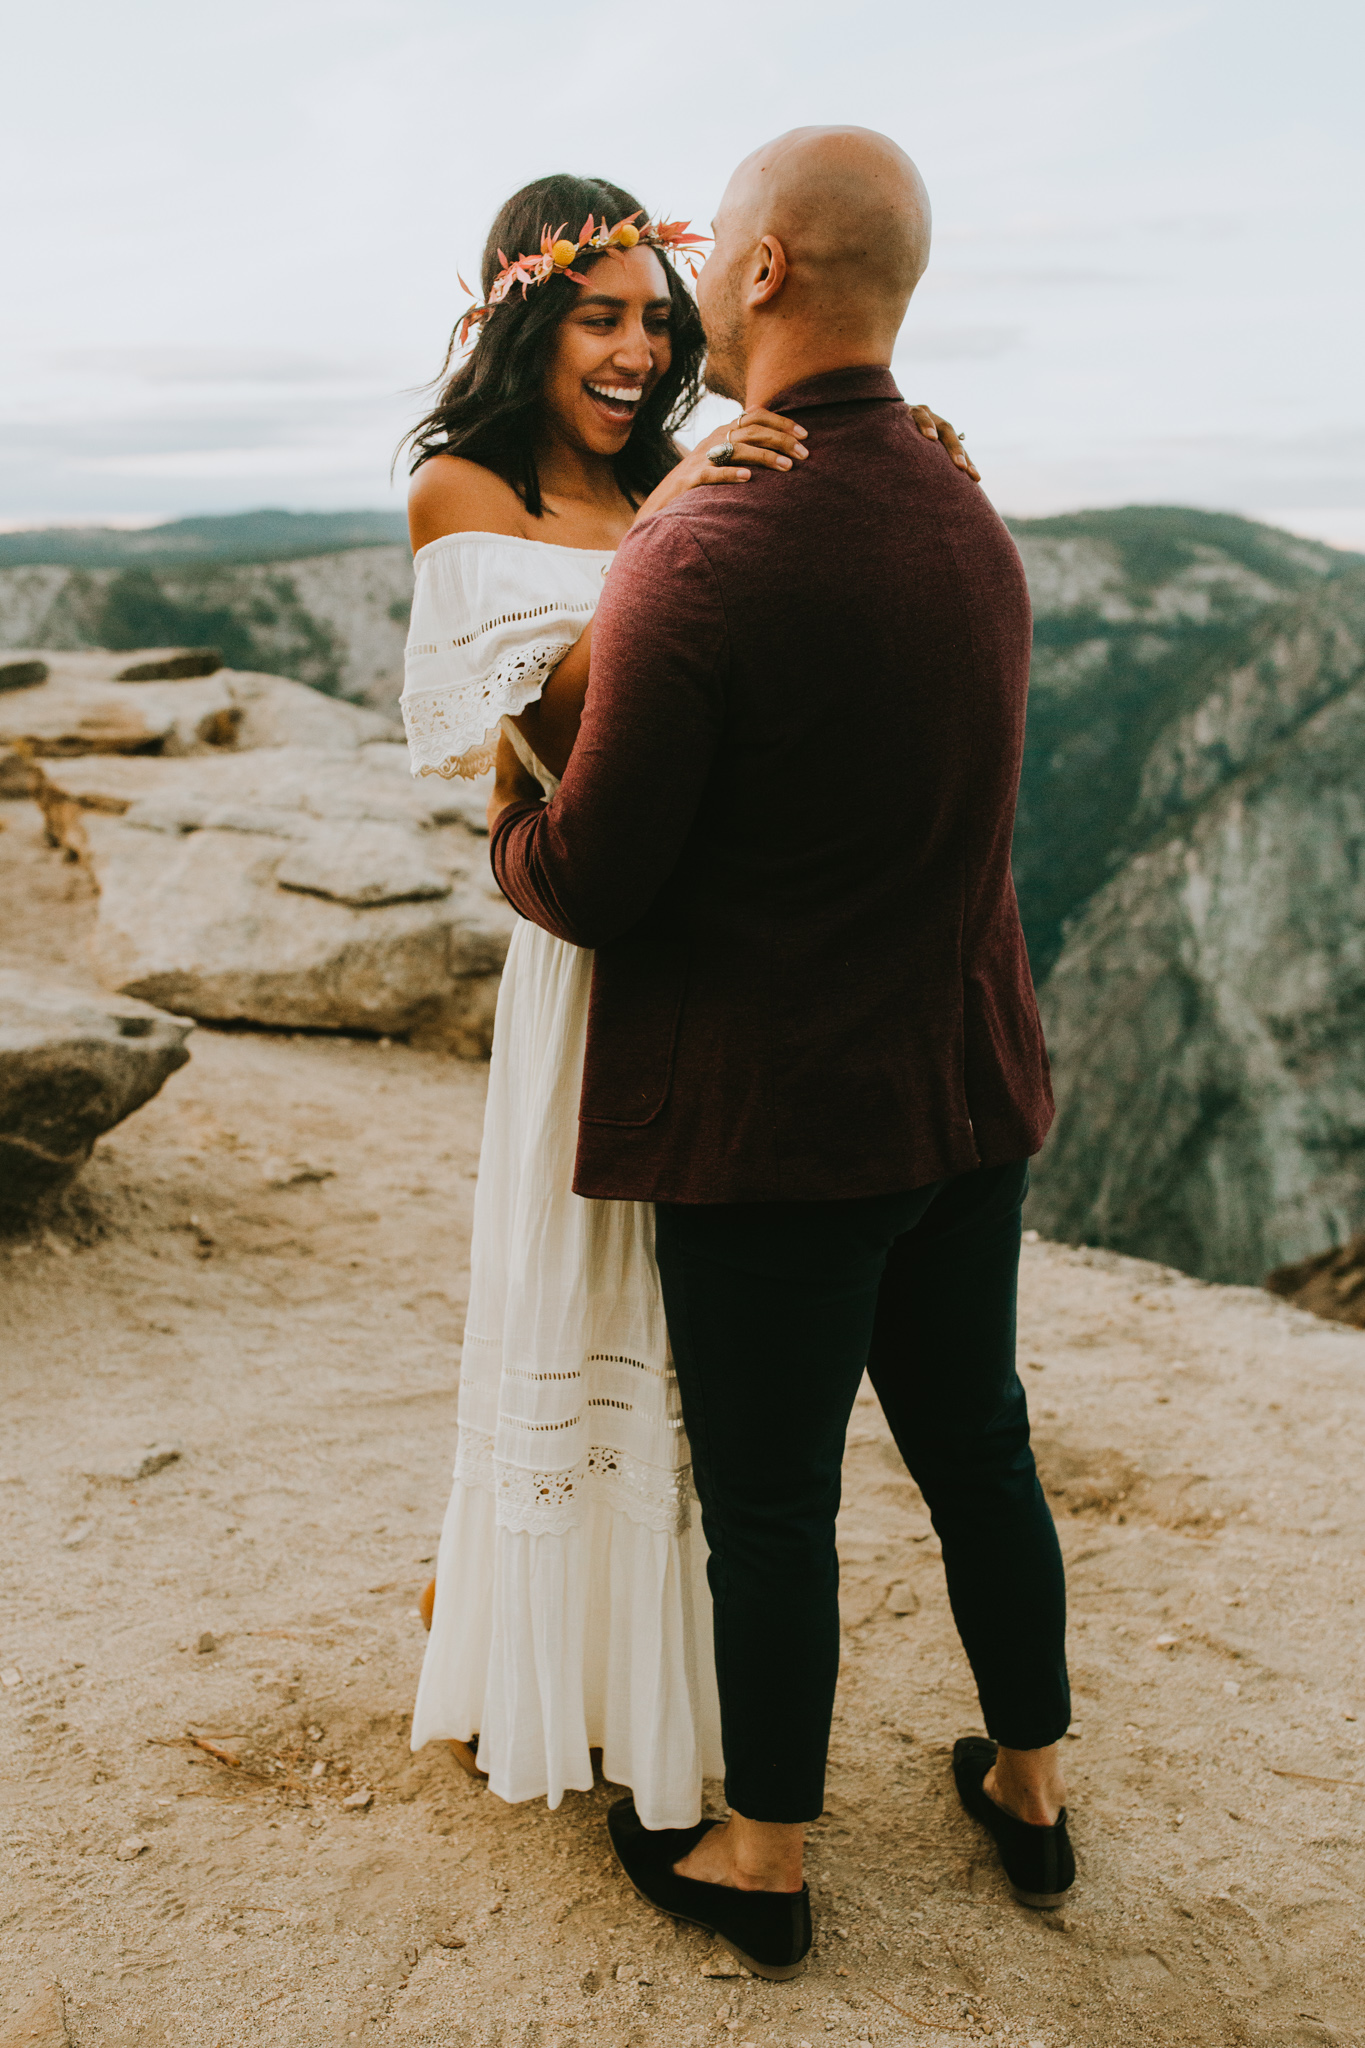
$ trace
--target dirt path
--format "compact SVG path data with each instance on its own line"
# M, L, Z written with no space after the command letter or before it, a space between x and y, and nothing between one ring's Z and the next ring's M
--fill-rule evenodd
M946 1771L952 1737L980 1725L926 1517L870 1399L854 1415L843 1526L847 1647L826 1816L814 1831L813 1886L821 1938L806 1976L785 1988L729 1976L702 1936L658 1919L630 1895L605 1854L606 1786L547 1812L501 1805L435 1748L411 1758L405 1728L423 1641L414 1606L435 1549L452 1451L453 1381L484 1073L398 1046L200 1030L189 1066L106 1143L52 1225L0 1243L4 1383L0 1793L8 1819L0 1923L0 2038L33 1995L59 1982L74 2048L304 2048L351 2041L523 2048L600 2044L1043 2043L1047 2045L1365 2043L1365 1677L1361 1671L1363 1334L1322 1324L1254 1292L1207 1287L1139 1263L1039 1244L1026 1251L1021 1356L1070 1567L1077 1727L1067 1752L1082 1880L1065 1912L1036 1916L1013 1905L979 1831L957 1810ZM85 883L41 843L31 808L9 803L0 842L5 957L84 980ZM179 1455L131 1480L152 1445ZM217 1762L187 1729L240 1759Z

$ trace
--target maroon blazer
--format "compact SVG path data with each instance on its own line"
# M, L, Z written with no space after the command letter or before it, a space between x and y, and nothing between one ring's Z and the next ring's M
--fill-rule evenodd
M902 1190L1036 1152L1052 1119L1048 1067L1013 890L1010 857L1030 652L1030 607L1019 555L987 498L916 428L888 370L862 367L813 378L770 402L808 427L810 458L787 475L757 469L749 483L693 489L627 535L602 592L581 733L554 801L510 806L494 830L490 855L501 888L524 917L595 954L574 1188L581 1196L697 1203L848 1198Z

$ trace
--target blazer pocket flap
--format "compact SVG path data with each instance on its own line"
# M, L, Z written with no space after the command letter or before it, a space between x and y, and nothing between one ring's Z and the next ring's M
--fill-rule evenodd
M597 950L594 959L580 1115L581 1122L638 1127L652 1122L664 1108L671 1088L678 1031L688 975L689 943L679 935L633 934Z

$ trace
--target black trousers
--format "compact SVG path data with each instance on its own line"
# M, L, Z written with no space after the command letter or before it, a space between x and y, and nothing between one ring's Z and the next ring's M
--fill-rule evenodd
M835 1530L847 1422L866 1366L897 1444L926 1501L941 1542L952 1610L976 1680L987 1731L1006 1747L1033 1749L1060 1739L1069 1722L1063 1566L1054 1526L1034 1469L1024 1391L1015 1369L1016 1284L1027 1162L982 1170L902 1194L839 1202L657 1207L657 1255L707 1543L729 1804L750 1819L794 1823L819 1816L839 1656Z

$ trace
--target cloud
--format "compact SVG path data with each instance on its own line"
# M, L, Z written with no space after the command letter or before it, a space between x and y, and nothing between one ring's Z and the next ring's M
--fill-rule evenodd
M85 421L17 422L0 423L0 457L46 456L56 461L105 462L134 457L253 447L270 448L325 439L330 415L312 407L265 411L113 417Z
M1133 502L1213 505L1265 518L1265 507L1310 508L1296 517L1299 527L1311 515L1319 532L1339 513L1345 531L1365 497L1365 428L1347 427L1302 435L1243 434L1172 436L1096 444L1072 453L1065 442L993 443L986 453L975 447L992 501L1019 515L1042 514L1082 507Z
M346 382L373 375L373 365L327 359L306 353L260 348L225 348L207 346L115 347L55 351L49 361L62 372L78 376L102 376L160 385L307 385Z
M1019 346L1023 339L1023 330L1019 327L978 325L955 327L940 327L927 325L912 328L902 336L897 355L897 362L915 363L989 359L1000 356Z
M205 509L265 501L322 504L382 503L390 496L389 465L394 446L413 415L412 399L389 392L332 398L310 388L296 388L278 403L182 406L88 417L0 421L0 517L10 520L69 513L74 503L91 513Z
M1065 289L1140 283L1141 279L1130 273L1117 272L1086 265L1075 266L956 269L948 266L931 268L925 286L946 290L1017 290L1034 288Z
M152 452L128 453L72 464L73 469L114 479L155 480L188 485L233 480L258 486L288 478L306 489L317 479L356 472L357 452L352 442L303 444L283 442L273 445L258 444L215 448L189 447ZM383 472L377 463L369 487L372 492L383 483Z
M1299 507L1262 509L1255 515L1266 523L1351 551L1365 552L1365 502L1355 507Z
M962 220L941 229L935 227L935 247L952 248L999 242L1015 245L1057 241L1079 244L1099 238L1109 247L1128 240L1154 236L1163 240L1222 241L1246 231L1254 224L1251 212L1193 210L1158 215L1110 210L1099 212L1036 212L1025 215L1002 215L998 220L970 222ZM1098 278L1105 274L1094 270L1088 274ZM1079 280L1084 273L1069 273Z

